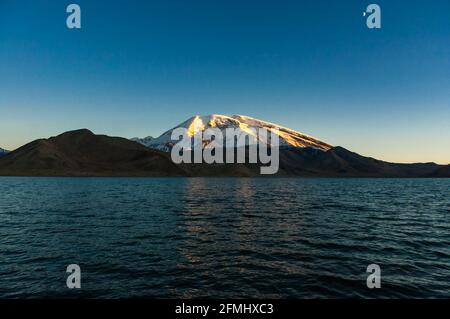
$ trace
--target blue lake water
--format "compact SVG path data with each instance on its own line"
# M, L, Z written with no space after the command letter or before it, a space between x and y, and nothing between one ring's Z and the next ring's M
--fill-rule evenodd
M275 178L28 178L0 177L0 298L65 297L110 298L124 297L169 298L330 298L366 297L370 298L409 297L450 298L450 179L329 179ZM66 288L66 267L70 264L80 264L82 287L79 291ZM374 263L381 267L381 289L371 289L366 286L367 266Z

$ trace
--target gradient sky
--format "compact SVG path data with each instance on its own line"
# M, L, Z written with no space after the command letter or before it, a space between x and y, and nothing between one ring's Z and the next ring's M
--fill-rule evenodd
M367 156L395 162L427 162L450 163L450 1L372 1L348 0L334 1L192 0L186 1L96 0L0 0L0 148L13 149L34 139L56 135L65 131L87 127L96 133L127 137L157 135L196 114L243 114L281 124ZM369 3L380 3L382 10L382 30L367 29L362 13ZM66 5L77 2L82 8L82 30L69 30L66 26Z

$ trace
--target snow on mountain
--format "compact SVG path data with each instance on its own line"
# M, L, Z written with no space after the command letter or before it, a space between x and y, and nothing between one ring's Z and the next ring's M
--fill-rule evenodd
M147 136L149 137L141 138L136 137L131 139L131 140L139 143L147 147L149 147L151 143L154 139L152 136Z
M258 140L258 136L250 129L264 128L270 131L278 130L278 134L280 139L280 147L287 146L302 148L309 147L324 151L333 147L326 143L305 134L296 131L276 124L242 115L235 115L229 116L213 114L214 115L202 116L197 115L166 132L157 138L150 137L142 139L137 138L131 139L148 147L168 152L175 142L171 140L172 131L177 128L184 128L188 130L188 135L193 136L200 131L202 132L209 128L219 128L222 132L223 136L226 138L225 129L230 128L236 129L238 138L244 134L253 136ZM203 141L204 146L208 144Z

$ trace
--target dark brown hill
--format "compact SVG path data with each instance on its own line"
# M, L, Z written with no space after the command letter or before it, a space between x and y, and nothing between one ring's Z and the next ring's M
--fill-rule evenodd
M450 176L450 166L446 166L430 163L401 164L385 162L369 157L365 157L341 147L335 147L325 152L323 152L312 149L303 149L293 148L280 151L280 167L286 174L290 175L338 177L446 177Z
M58 136L47 139L36 140L0 158L0 175L31 176L174 176L185 175L181 168L172 163L169 154L149 149L135 142L122 138L96 135L87 129L83 129L64 133Z

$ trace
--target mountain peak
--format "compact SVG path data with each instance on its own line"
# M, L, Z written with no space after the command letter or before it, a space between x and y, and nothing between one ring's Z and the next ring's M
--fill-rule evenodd
M111 137L104 135L97 135L86 129L81 129L64 133L48 139L38 139L23 146L6 156L0 156L0 175L63 176L162 176L183 175L183 171L173 163L167 154L155 151L121 137Z
M230 128L234 128L239 136L245 134L249 134L254 135L252 129L264 128L270 131L276 131L280 139L280 146L288 146L300 148L305 148L309 147L324 151L328 150L333 147L329 144L310 136L288 128L269 122L261 120L245 115L232 115L230 116L218 114L212 114L208 115L195 115L179 125L163 134L157 138L143 142L143 139L132 139L149 147L165 151L170 151L173 142L171 138L172 131L177 128L184 128L188 130L188 134L192 136L209 128L218 128L223 131L225 137L225 129Z
M95 135L92 131L86 128L81 128L83 129L79 129L65 132L60 135Z
M52 138L55 139L71 139L75 140L87 138L91 137L95 135L93 132L88 129L82 128L84 129L79 129L65 132Z

